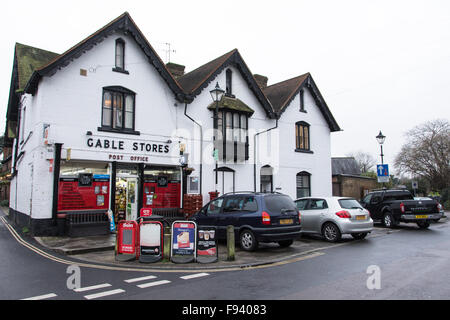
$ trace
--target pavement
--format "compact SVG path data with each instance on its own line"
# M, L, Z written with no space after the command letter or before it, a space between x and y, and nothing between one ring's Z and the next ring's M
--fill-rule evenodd
M349 235L344 235L341 241L334 243L327 242L317 235L303 235L293 243L290 247L284 248L275 243L261 243L257 251L251 252L243 251L236 244L235 253L235 258L232 262L227 260L227 251L226 242L219 242L218 249L218 261L210 264L193 263L177 264L170 261L161 261L154 263L142 263L136 260L124 262L115 260L116 233L103 236L76 237L33 237L35 241L47 251L66 256L92 264L107 265L117 268L124 268L161 270L176 271L228 269L255 267L259 266L284 263L297 260L302 257L317 253L322 250L350 244L359 241L370 241L371 238L384 236L401 231L401 227L397 229L388 229L376 224L372 232L363 240L355 240ZM408 228L416 228L415 224L401 224ZM448 223L447 217L440 220L439 224Z
M132 268L144 268L166 270L196 270L245 268L286 262L306 256L328 248L345 245L349 244L356 241L370 241L370 238L386 235L400 230L393 230L380 227L375 227L372 233L368 235L365 240L355 240L349 235L344 235L341 241L337 243L330 243L323 240L320 236L304 235L293 243L289 248L283 248L275 243L261 243L257 251L251 252L243 251L236 244L235 253L235 258L232 262L227 260L227 251L226 242L219 242L218 251L218 261L213 263L207 264L194 263L178 264L168 261L162 261L154 263L145 264L136 260L132 261L123 262L115 260L115 254L114 250L116 238L116 234L112 234L104 236L97 236L77 238L63 237L35 237L35 240L44 247L52 251L94 264L111 265L115 267Z

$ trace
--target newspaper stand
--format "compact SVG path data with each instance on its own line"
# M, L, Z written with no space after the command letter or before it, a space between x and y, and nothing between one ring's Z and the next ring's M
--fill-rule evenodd
M196 257L198 263L213 263L218 261L218 252L217 227L213 226L198 226L197 229L197 259Z
M138 248L139 230L138 225L136 221L121 221L118 226L117 238L117 253L114 258L118 261L131 261L136 259L138 255Z
M144 263L154 263L162 260L163 258L164 241L163 238L164 228L162 222L156 219L163 219L162 216L151 215L151 216L138 217L139 225L139 262Z
M171 242L171 261L175 263L188 263L196 261L196 252L197 232L196 234L197 227L196 223L192 221L176 221L172 223L171 233L172 237Z

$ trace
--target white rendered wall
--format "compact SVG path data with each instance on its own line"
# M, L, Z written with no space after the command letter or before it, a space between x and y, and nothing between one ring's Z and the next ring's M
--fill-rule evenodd
M332 196L332 190L331 158L330 139L330 129L321 112L315 102L309 90L304 88L304 101L306 113L299 111L300 103L300 96L298 93L282 115L280 121L280 155L281 153L279 174L274 179L275 187L281 188L281 192L289 194L292 198L296 199L296 174L302 171L306 171L311 174L311 196ZM310 149L313 153L303 153L294 151L296 147L295 123L299 121L306 121L310 126Z
M15 190L11 192L11 207L36 219L51 218L51 211L53 191L53 172L49 171L50 161L54 156L54 147L44 146L43 131L44 124L50 124L50 143L63 143L62 157L67 156L67 149L71 149L71 159L97 160L110 162L107 155L117 153L128 156L148 156L148 163L178 165L178 142L170 144L170 154L157 154L144 152L103 150L87 147L87 138L119 140L129 144L133 142L163 143L170 139L176 127L176 112L174 95L162 78L132 38L116 33L98 44L52 76L42 78L35 96L27 95L23 103L26 109L25 141L31 131L33 132L28 141L20 146L18 153L25 151L24 155L17 166L18 174L12 181L12 190L18 182L17 202ZM121 86L136 92L135 105L135 130L140 132L139 136L96 131L101 125L102 99L102 88L108 86ZM120 37L126 41L125 67L129 75L111 71L114 66L115 40ZM80 76L80 69L88 70L87 76ZM91 131L94 135L87 137L86 131Z

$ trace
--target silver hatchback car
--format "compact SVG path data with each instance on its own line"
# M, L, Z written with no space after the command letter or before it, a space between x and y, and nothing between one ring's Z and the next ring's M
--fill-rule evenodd
M353 198L345 197L306 197L295 200L296 205L301 214L302 233L317 233L323 235L326 240L331 242L335 242L340 240L343 234L349 234L356 239L364 239L373 229L373 220L371 219L369 211L363 208L358 201Z

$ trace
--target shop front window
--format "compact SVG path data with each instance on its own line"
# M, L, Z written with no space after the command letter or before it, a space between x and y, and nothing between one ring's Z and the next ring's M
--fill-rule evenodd
M146 167L144 170L144 207L153 208L179 208L181 204L180 197L181 199L181 176L180 169L175 167Z

